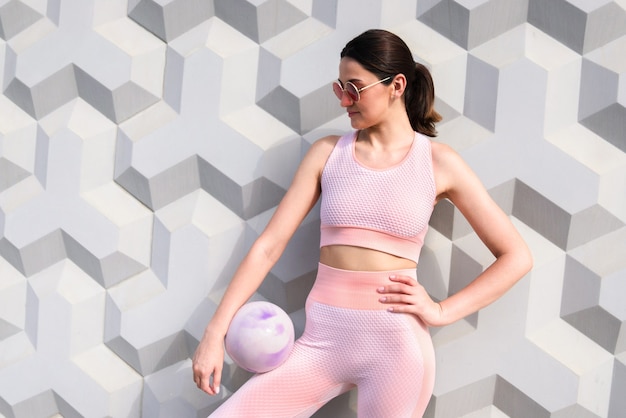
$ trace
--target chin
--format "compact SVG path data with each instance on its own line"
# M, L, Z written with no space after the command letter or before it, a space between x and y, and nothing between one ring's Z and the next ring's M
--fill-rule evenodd
M350 120L352 128L358 130L359 130L363 129L367 127L367 125L363 123L364 122L355 118L351 118Z

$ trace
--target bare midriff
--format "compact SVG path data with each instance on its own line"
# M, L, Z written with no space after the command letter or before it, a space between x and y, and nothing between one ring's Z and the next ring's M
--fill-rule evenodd
M384 271L391 270L412 269L416 268L416 262L387 253L371 249L361 247L342 245L328 245L320 248L320 262L328 266L338 269L360 271Z

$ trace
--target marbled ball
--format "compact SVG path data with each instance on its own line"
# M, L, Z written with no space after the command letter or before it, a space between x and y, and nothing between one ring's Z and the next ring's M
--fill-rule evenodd
M269 302L259 301L248 303L241 307L232 320L225 339L225 349L228 354L239 367L255 373L264 373L277 367L285 361L289 355L294 343L294 326L286 312L276 305Z

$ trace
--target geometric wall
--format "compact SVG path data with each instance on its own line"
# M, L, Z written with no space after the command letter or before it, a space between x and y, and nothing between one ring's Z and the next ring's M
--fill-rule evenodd
M308 145L323 135L348 131L351 125L329 87L338 74L339 52L347 41L368 28L386 28L403 37L418 60L431 68L436 87L436 107L444 117L435 140L449 144L464 157L528 242L534 257L534 269L501 299L478 313L443 328L432 329L437 359L437 379L426 417L626 417L626 29L626 0L0 0L0 417L201 417L209 414L250 376L227 359L220 396L210 397L197 389L192 379L190 358L235 268L271 216ZM441 201L435 209L417 275L436 300L460 289L494 259L449 201ZM268 299L290 312L299 334L303 328L303 304L317 272L319 217L317 207L305 220L253 299ZM356 417L356 391L332 400L315 417Z

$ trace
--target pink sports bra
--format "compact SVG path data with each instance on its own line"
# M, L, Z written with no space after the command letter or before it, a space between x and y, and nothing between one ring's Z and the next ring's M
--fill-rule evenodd
M436 197L436 189L434 180L430 139L416 132L411 149L400 163L385 169L375 169L366 167L356 159L355 150L357 131L341 136L330 155L322 173L321 184L322 192L320 213L321 217L321 234L320 247L331 245L348 245L362 247L388 253L418 262L419 257Z

